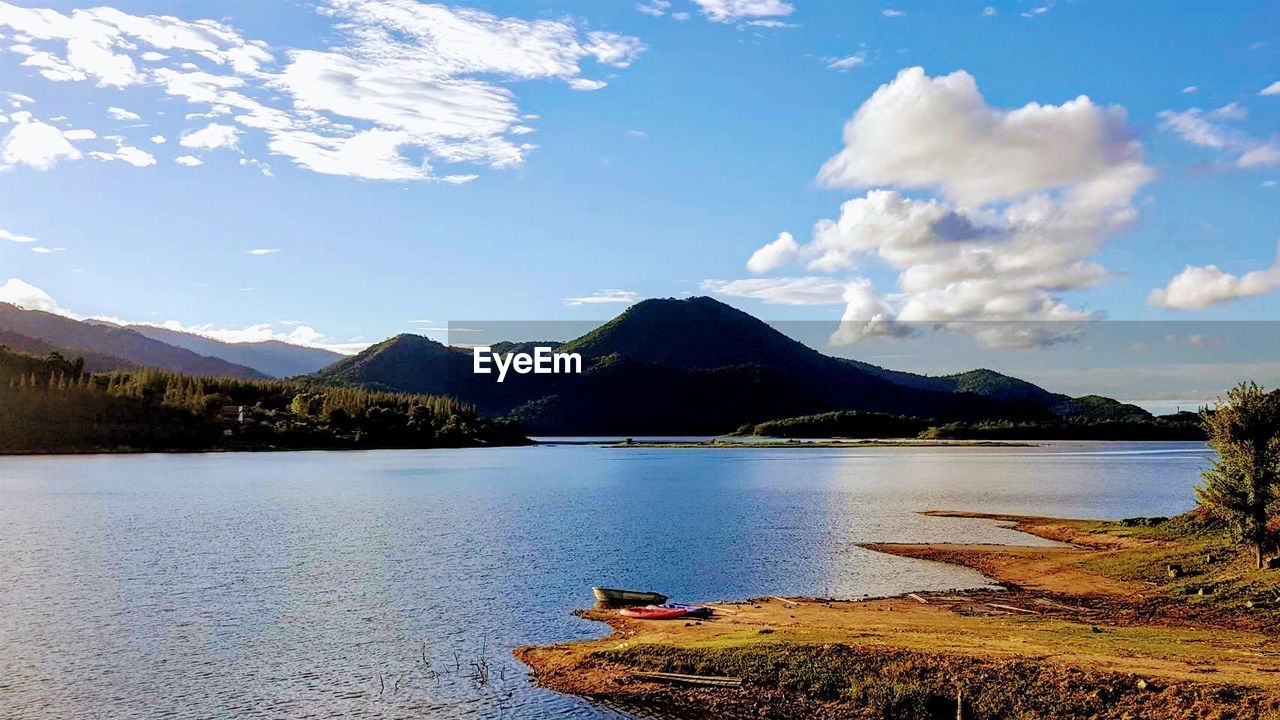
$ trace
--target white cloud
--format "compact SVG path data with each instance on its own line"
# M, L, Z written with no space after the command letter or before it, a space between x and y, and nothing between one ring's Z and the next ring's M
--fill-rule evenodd
M992 6L985 6L982 12L982 17L994 17L997 13L996 8Z
M1280 136L1275 136L1269 140L1254 147L1241 154L1236 163L1239 168L1268 168L1280 165Z
M572 306L588 304L633 304L640 299L639 295L632 291L613 289L603 289L586 296L566 298L564 302L568 305Z
M949 197L966 204L979 204L1067 186L1104 191L1109 184L1129 185L1151 173L1141 163L1141 144L1130 134L1123 109L1098 107L1084 95L1058 106L1033 103L1009 112L987 106L970 74L960 71L938 78L927 77L921 67L903 69L893 82L881 86L844 127L845 149L823 164L818 180L827 186L860 188L873 186L938 187Z
M828 69L840 71L846 71L860 66L865 64L867 59L865 48L854 54L841 57L830 57L825 59Z
M52 248L41 246L36 246L31 248L31 251L38 254L50 254L65 251L65 248L61 247Z
M1259 91L1259 96L1275 96L1280 95L1280 80L1278 80Z
M1246 108L1235 102L1231 102L1214 110L1209 113L1211 117L1222 119L1239 120L1247 118L1248 112Z
M166 138L162 135L155 135L150 138L150 141L154 144L163 144L166 142Z
M799 250L799 246L790 232L782 232L774 241L763 246L755 251L748 260L747 268L750 272L758 274L769 272L791 262Z
M0 166L7 168L21 165L25 165L37 170L47 170L55 166L59 161L80 159L83 155L58 128L30 117L30 113L16 112L11 114L11 119L16 123L8 133L0 149Z
M89 156L102 161L121 161L137 167L146 167L156 165L155 157L144 150L129 145L118 139L116 152L90 151Z
M848 284L842 299L847 305L837 329L828 339L829 344L839 346L854 344L869 337L902 337L912 334L911 326L900 324L894 319L895 311L867 279L859 278Z
M189 155L184 155L175 157L175 163L189 167L195 167L203 164L203 161L196 157Z
M905 16L906 12L896 9L889 8L882 11L882 15L887 18L893 18Z
M211 123L202 129L183 133L179 141L180 145L187 148L204 149L233 148L237 145L240 132L233 126L216 123Z
M783 0L692 0L709 19L715 22L728 23L746 19L789 16L794 10L794 6Z
M278 248L257 248L246 251L249 255L260 256L282 252L282 250Z
M1193 94L1198 91L1198 87L1194 85L1190 85L1185 87L1181 90L1181 94Z
M570 88L577 91L583 91L587 92L599 90L607 86L608 83L604 81L594 80L583 78L573 78L568 81Z
M763 273L793 261L815 272L846 273L871 258L897 271L897 292L882 294L864 277L845 283L847 308L832 343L854 342L869 335L905 335L910 323L933 323L971 333L981 344L1023 347L1058 342L1073 337L1073 325L1096 318L1096 313L1066 304L1061 295L1106 281L1112 273L1089 259L1114 235L1137 219L1132 197L1152 176L1119 108L1099 108L1083 96L1059 106L1031 104L1011 112L987 106L971 77L961 72L932 80L914 68L902 71L894 82L876 90L845 127L845 148L823 166L819 176L828 185L857 187L880 185L939 192L936 198L909 197L896 190L877 188L843 203L838 219L817 222L810 241L799 245L788 234L757 250L748 265Z
M32 243L37 242L37 238L14 233L6 229L0 228L0 240L4 240L19 243Z
M599 90L605 81L582 77L587 64L626 69L646 48L634 37L585 28L575 19L524 19L407 0L322 0L318 12L332 24L335 39L323 49L283 49L281 65L263 42L246 38L223 22L150 15L133 15L109 8L68 11L20 8L0 1L0 24L30 37L30 44L12 51L25 56L23 64L53 81L91 81L108 86L149 85L207 110L188 114L189 118L232 117L240 128L265 134L268 149L312 171L371 179L430 180L457 184L475 178L474 173L434 174L435 164L470 163L499 168L520 165L535 146L511 140L529 128L510 87L513 83L554 78L578 90ZM225 131L212 137L207 129L183 136L187 147L232 147L234 139Z
M90 129L69 129L62 132L63 136L67 139L73 141L77 141L94 139L98 137L96 132Z
M709 279L701 283L701 290L719 295L760 300L767 304L802 305L823 305L840 304L844 299L846 288L844 283L822 277L743 278L730 281Z
M1235 102L1208 112L1195 108L1177 112L1168 110L1158 113L1162 121L1162 129L1172 132L1186 142L1198 146L1222 151L1230 155L1237 155L1233 165L1245 169L1273 167L1280 164L1280 135L1264 140L1260 140L1218 121L1242 120L1248 116L1247 109Z
M124 121L134 121L142 119L138 114L123 108L112 106L107 108L107 113L114 119Z
M25 309L55 312L59 311L57 304L49 294L37 287L17 278L8 278L0 287L0 301L12 304Z
M269 164L266 163L254 158L242 158L239 161L239 165L246 167L252 167L257 168L262 175L266 177L274 177Z
M1224 272L1215 265L1199 266L1188 265L1163 288L1152 289L1147 299L1149 304L1172 309L1185 310L1200 309L1242 298L1267 294L1280 290L1280 247L1277 248L1277 261L1269 269L1252 271L1240 277Z
M647 0L647 2L642 2L636 5L636 9L640 12L656 17L661 17L671 8L672 4L669 0Z

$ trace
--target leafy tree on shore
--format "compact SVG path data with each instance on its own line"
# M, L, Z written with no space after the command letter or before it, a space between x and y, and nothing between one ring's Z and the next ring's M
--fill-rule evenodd
M1275 542L1275 532L1268 526L1271 518L1280 514L1280 390L1267 392L1253 382L1240 384L1228 391L1226 401L1220 401L1215 408L1202 410L1202 418L1211 446L1220 454L1216 466L1203 474L1204 482L1195 490L1199 504L1234 527L1242 541L1253 547L1258 568L1264 567L1264 555Z

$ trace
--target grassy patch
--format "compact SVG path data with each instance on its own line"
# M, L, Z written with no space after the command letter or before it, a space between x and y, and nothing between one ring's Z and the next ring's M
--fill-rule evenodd
M644 670L741 677L749 691L780 691L787 695L835 704L848 709L845 717L896 720L926 720L956 717L957 693L963 697L965 717L995 720L1029 720L1070 717L1253 718L1280 719L1280 698L1259 691L1223 686L1183 684L1163 687L1126 675L1092 672L1029 660L996 660L904 651L870 651L841 644L808 645L759 641L754 645L713 648L691 648L662 645L647 645L593 652L590 661L613 663Z

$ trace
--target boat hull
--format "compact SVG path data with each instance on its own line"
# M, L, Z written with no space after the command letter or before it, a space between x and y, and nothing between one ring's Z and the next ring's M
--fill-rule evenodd
M592 587L593 595L598 602L611 605L660 605L668 601L667 596L654 592L629 590L612 588Z

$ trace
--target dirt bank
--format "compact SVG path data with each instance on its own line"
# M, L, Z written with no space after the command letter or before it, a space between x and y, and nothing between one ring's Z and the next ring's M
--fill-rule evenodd
M744 604L714 604L715 618L700 622L627 621L612 611L584 610L583 617L608 623L614 632L602 640L517 649L517 656L533 668L537 681L555 690L685 717L762 718L956 718L957 696L967 717L982 718L1280 718L1280 635L1271 598L1280 579L1248 572L1216 533L1199 525L1152 521L1117 523L951 513L933 513L991 520L1070 545L1061 547L974 545L870 545L875 551L975 567L1008 589L1001 591L936 593L863 601L764 598ZM742 687L701 687L639 678L637 670L742 678ZM1185 591L1196 583L1214 588L1207 596ZM1167 576L1170 556L1183 568L1178 577Z

